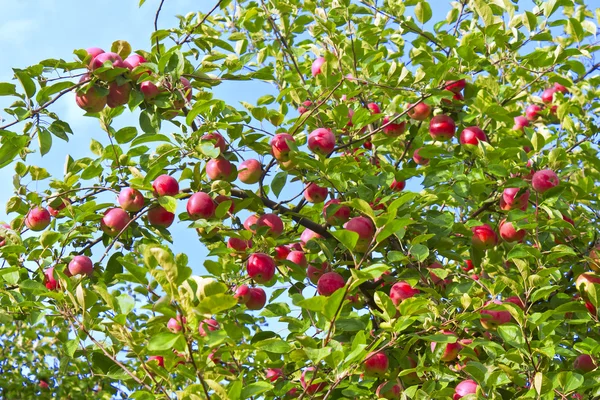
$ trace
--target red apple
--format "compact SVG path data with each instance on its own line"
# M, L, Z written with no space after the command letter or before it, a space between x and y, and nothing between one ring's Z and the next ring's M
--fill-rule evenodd
M466 266L461 268L466 272L468 272L474 269L474 265L472 261L471 260L467 260L466 262Z
M179 192L179 185L176 179L169 175L164 174L157 177L154 181L152 185L155 195L160 197L163 196L176 196Z
M148 62L145 58L137 54L132 54L126 58L123 62L126 68L132 71L136 68L142 64ZM136 74L132 74L131 77L135 82L142 76L150 73L150 70L146 70Z
M192 100L192 87L190 81L184 77L180 77L180 81L182 88L176 90L177 99L173 103L174 109L180 109L184 107L188 103Z
M526 109L526 117L529 121L533 121L537 119L540 115L541 110L542 112L542 107L539 107L541 106L534 104L530 104Z
M417 289L413 288L410 284L404 281L401 281L396 283L391 287L390 292L390 298L397 307L403 300L410 298L421 292Z
M554 171L547 169L535 172L532 179L532 186L535 191L539 193L543 193L557 186L560 182L558 177Z
M431 111L431 107L423 102L419 102L421 103L418 103L407 113L410 118L415 120L422 121L427 119L430 115ZM409 104L408 103L407 107L411 108L412 104Z
M378 386L376 390L376 394L377 398L391 400L401 400L401 395L402 389L400 385L392 381L387 381L382 383Z
M128 81L119 86L116 82L111 82L109 86L109 93L107 96L106 103L110 108L114 108L128 103L130 94L132 89L131 85Z
M382 352L372 352L367 355L364 365L365 375L370 376L376 376L380 377L386 374L388 370L389 366L389 360L386 354Z
M228 147L228 146L223 136L217 132L211 132L213 133L209 133L202 136L201 141L210 141L214 143L214 146L219 148L220 149L220 153L222 154L227 151Z
M445 89L451 91L455 93L459 93L465 88L466 84L466 80L464 79L459 79L461 80L451 81L447 81L445 87Z
M60 211L66 208L67 204L71 204L70 200L66 198L61 198L61 203L55 208L49 205L46 208L51 216L56 218L60 218L59 215Z
M199 335L203 337L207 336L208 331L215 331L219 329L219 325L217 321L213 319L206 319L202 321L201 321L199 325Z
M123 62L122 58L116 53L112 52L106 52L97 55L91 62L91 69L94 71L104 66L105 62L108 65L112 65L113 68L126 68L126 66ZM109 80L108 76L107 72L103 72L97 75L101 80ZM110 80L114 80L117 77L112 77Z
M323 203L327 196L328 192L328 188L321 187L316 184L311 182L306 187L304 191L304 197L308 202L316 204Z
M363 252L367 250L372 240L375 233L375 228L370 218L364 217L354 217L344 224L344 229L355 232L359 235L359 238L355 248L356 251Z
M474 227L471 229L473 233L472 240L472 245L477 248L484 250L489 249L496 246L498 242L498 238L494 230L488 225L484 224L479 226Z
M475 394L477 392L478 384L473 380L469 379L460 382L455 389L455 393L452 400L457 400L463 397L471 394Z
M326 387L326 383L322 382L310 384L311 381L316 381L317 378L313 379L315 367L308 367L303 371L300 379L301 385L305 392L309 395L313 395L321 391Z
M318 128L311 132L308 137L308 148L314 153L323 156L329 155L335 147L336 141L335 135L333 133L330 129L322 128Z
M312 105L312 102L309 100L307 100L303 102L302 105L298 107L298 112L301 114L303 114L307 112Z
M600 272L600 246L596 246L589 252L589 256L590 260L588 264L590 268L591 269L596 272ZM9 230L11 228L5 225Z
M163 368L165 367L164 362L164 358L161 356L151 356L148 358L148 362L155 362L159 365L158 366Z
M395 178L389 187L394 191L401 191L405 188L406 184L405 181L397 181Z
M307 271L306 271L308 279L314 284L318 284L318 282L321 276L326 273L330 270L329 263L325 262L320 266L314 264L310 264L307 268Z
M281 378L283 378L283 370L280 368L268 368L266 371L266 377L269 381L274 382Z
M244 284L239 286L238 286L235 291L234 298L236 298L240 304L245 304L250 300L251 296L251 289L248 285Z
M488 142L487 138L484 132L479 127L475 126L465 128L460 135L459 142L463 145L478 145L479 141Z
M274 256L275 260L285 260L291 251L288 247L280 245L275 247L275 254Z
M423 150L420 148L418 149L416 149L413 153L413 160L416 164L421 165L426 165L429 163L429 159L423 157L419 154L420 150Z
M433 117L430 122L429 129L430 136L435 140L446 141L452 139L455 133L456 127L454 120L450 117L446 115L441 114Z
M509 311L503 310L483 309L485 310L480 311L481 316L480 321L483 327L487 330L496 330L498 326L511 322L511 316ZM487 301L486 306L490 304L496 305L500 305L503 303L498 300Z
M146 100L150 100L156 97L160 92L159 88L156 85L156 84L151 81L145 81L141 83L140 84L140 91L143 95Z
M80 275L92 276L93 272L93 264L90 258L86 256L77 255L69 262L68 267L68 271L71 276Z
M526 210L529 201L530 193L528 189L514 188L506 188L503 192L502 196L500 200L500 208L504 210L520 209L524 211Z
M136 189L129 187L123 188L119 194L118 199L119 204L123 210L130 212L136 212L142 209L145 201L144 197L141 192Z
M271 257L266 254L262 253L254 253L248 258L247 263L247 272L250 278L251 278L256 282L260 284L266 283L272 279L275 273L276 268L275 261Z
M322 70L324 62L326 61L324 57L319 57L313 61L311 68L311 72L313 77L315 77L323 72Z
M590 355L586 354L581 354L574 360L573 365L573 369L586 373L593 371L597 367L594 360Z
M28 213L25 219L25 224L30 230L35 231L41 231L47 228L50 223L51 218L50 214L47 209L39 207L33 207Z
M395 117L385 116L382 122L383 129L383 133L389 136L394 137L402 135L406 130L406 121L398 121L397 119L393 122L391 122Z
M48 290L52 290L52 291L56 290L59 286L58 282L55 278L53 273L54 271L54 267L50 267L44 271L44 284Z
M261 163L255 159L248 159L239 164L238 171L238 179L242 182L248 184L253 184L258 183L261 177L263 172Z
M371 114L375 115L376 114L380 114L381 112L380 108L377 104L372 102L367 104L367 107L371 113Z
M91 67L93 59L99 55L105 52L103 49L96 47L93 47L86 49L86 51L91 57L90 65L89 66Z
M230 161L222 157L217 158L209 160L206 166L206 174L209 179L214 180L230 180L231 175L233 171L233 167Z
M514 117L514 125L512 129L516 131L520 131L523 132L525 127L529 127L530 123L527 117L521 116L516 116L518 117Z
M256 228L256 225L259 217L255 214L251 214L244 222L243 225L245 229L254 233L255 233L257 229L251 228L254 226Z
M103 110L107 102L107 96L100 94L94 84L93 86L89 86L85 92L79 90L76 94L76 103L79 107L87 112L91 113L95 113L99 112ZM90 79L90 77L87 73L86 75L82 76L79 82L81 83Z
M45 390L47 390L49 388L49 384L46 380L42 379L40 379L39 384L40 389Z
M315 239L319 239L323 237L310 229L305 229L302 233L300 239L304 247L311 240Z
M506 303L510 303L514 304L520 308L524 311L525 311L526 307L521 298L517 296L512 296L507 298L503 301Z
M339 199L332 199L325 203L323 210L323 215L327 223L331 225L341 225L349 220L351 210L348 206L342 205ZM333 206L337 206L335 205L339 205L335 211Z
M289 252L289 253L285 259L297 265L302 268L307 268L308 264L306 257L303 251L294 250L294 251Z
M167 329L174 333L178 333L179 332L183 329L182 324L182 320L185 325L186 321L186 318L178 315L176 318L170 318L167 324Z
M229 237L227 244L227 247L234 250L239 252L243 252L251 248L253 244L251 239L247 240L242 239L233 237Z
M513 223L511 222L507 222L505 219L500 222L499 228L499 232L502 239L508 242L518 242L522 241L526 234L526 231L523 229L517 231Z
M554 92L555 94L557 90L553 87L545 89L542 93L541 96L542 101L547 104L552 103L554 95Z
M274 214L268 213L269 214L264 214L258 218L256 222L257 228L264 227L268 227L266 234L266 236L275 238L280 236L283 233L284 227L283 223L280 217Z
M441 278L432 271L429 271L429 276L432 282L436 285L444 286L451 282L450 278L443 279ZM437 262L434 262L428 266L428 269L440 269L444 268L441 264Z
M339 274L335 272L327 272L322 275L318 280L317 285L317 290L320 295L325 296L329 296L339 289L344 287L346 282L344 278Z
M249 293L249 299L245 304L248 310L258 310L262 309L265 305L267 301L266 295L265 291L261 288L250 288Z
M148 222L151 226L167 228L171 226L175 218L175 214L168 211L160 205L156 205L148 210L147 217Z
M587 292L590 291L590 288L593 284L600 285L600 276L590 273L583 273L578 276L575 282L576 287L581 294L584 299L587 300Z
M462 348L461 344L457 342L453 343L446 343L444 350L440 359L441 361L448 362L453 360L457 358L458 354ZM444 330L439 333L446 335L450 335L457 336L453 331ZM433 351L434 353L437 346L437 342L432 342L430 345L432 353Z
M214 217L216 206L214 200L206 193L202 192L198 192L193 194L188 200L187 205L187 211L189 215L192 220L204 219L208 219Z
M289 156L290 148L287 142L295 142L295 141L292 135L285 133L281 133L274 136L271 141L271 150L273 157L277 160L281 162L285 162L289 161Z

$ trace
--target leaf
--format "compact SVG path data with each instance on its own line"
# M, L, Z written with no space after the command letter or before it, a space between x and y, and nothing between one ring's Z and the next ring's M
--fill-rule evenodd
M491 8L487 3L486 0L474 0L473 3L475 7L477 14L481 17L484 22L486 26L493 24L494 20L493 12Z
M158 334L151 337L148 346L148 351L152 352L161 351L165 351L173 349L178 340L183 339L182 335L169 332L163 332Z
M131 53L132 52L132 48L130 44L126 41L122 40L118 40L114 42L113 42L111 46L111 51L118 54L122 59L126 59Z
M344 203L354 208L364 214L374 219L374 214L372 209L368 202L365 202L367 201L360 199L356 198L352 200L352 201Z
M290 346L286 341L276 338L264 340L254 344L257 349L263 350L271 353L278 354L285 354L292 350L292 346Z
M327 301L327 297L321 296L315 296L310 298L299 301L296 305L308 310L316 312L321 312L324 306Z
M16 93L16 89L15 85L9 83L1 82L0 83L0 96L13 95L17 94Z
M355 248L359 238L359 234L355 232L343 229L339 229L330 233L343 245L348 249L352 251Z
M432 15L432 11L430 6L427 1L420 1L417 5L415 9L415 15L417 18L419 22L424 23L428 22L431 19Z
M198 306L198 310L202 313L207 314L217 314L221 312L235 307L238 303L237 299L232 296L232 295L221 293L209 296L202 300Z
M429 250L427 246L421 244L412 245L409 251L410 255L416 259L417 261L422 262L426 260L429 255Z
M513 324L505 324L498 326L497 331L501 338L508 344L518 349L523 348L524 344L524 340L523 335L520 329L517 325Z
M158 200L159 204L166 210L171 213L175 213L177 208L177 201L174 197L170 196L162 196L158 198Z
M15 75L23 87L28 98L32 98L36 91L36 87L34 82L29 75L25 71L17 69L13 69Z
M40 149L40 153L42 156L46 154L50 151L52 144L52 137L50 133L46 128L41 127L38 131L38 141Z
M281 192L287 181L288 175L288 173L284 171L279 171L273 178L271 184L271 188L276 197L278 197Z
M43 247L48 248L58 241L63 235L63 234L59 232L49 231L44 231L40 237L40 243L41 243Z
M136 128L134 127L125 127L120 129L114 134L115 140L116 138L117 143L122 144L127 143L134 139L137 135L138 133Z
M273 385L267 382L263 381L258 381L245 385L242 391L241 399L247 399L251 397L257 396L261 394L269 391L273 389Z

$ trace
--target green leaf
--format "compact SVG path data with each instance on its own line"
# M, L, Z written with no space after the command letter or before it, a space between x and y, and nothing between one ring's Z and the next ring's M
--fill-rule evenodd
M34 82L26 71L21 70L17 69L13 69L15 75L23 87L28 98L32 98L36 91L36 86Z
M524 347L524 340L523 335L520 329L517 325L513 324L505 324L498 326L497 331L501 338L508 344L514 347L519 349Z
M13 95L17 94L16 93L16 89L15 85L9 83L1 82L0 83L0 96Z
M421 244L412 245L409 251L410 255L415 258L418 262L422 262L426 260L429 255L429 248L426 246Z
M424 23L428 22L431 19L432 15L432 11L430 6L427 1L420 1L417 5L415 9L415 15L417 18L419 22Z
M46 154L50 151L52 144L52 137L50 133L46 128L41 127L38 131L38 140L40 151L40 153L42 156Z
M254 344L257 349L263 350L271 353L280 354L285 354L292 350L292 348L286 341L276 338L264 340Z
M59 232L49 231L44 231L40 237L40 243L41 243L43 247L47 248L51 246L59 240L63 235L63 234Z
M127 143L134 139L137 135L137 129L134 127L125 127L120 129L114 134L115 140L116 138L117 143L122 144Z
M306 299L300 300L296 305L302 308L315 312L321 312L323 309L326 302L327 302L328 298L323 296L316 296Z
M166 210L171 213L175 213L177 208L177 201L174 197L170 196L162 196L158 198L158 200L159 204Z
M374 215L373 210L369 204L369 203L364 200L356 198L351 200L353 201L343 203L350 206L373 219L374 219Z
M148 351L152 352L161 351L165 351L173 349L178 340L183 340L182 335L169 332L162 332L151 337L148 346Z
M258 381L245 385L242 390L241 397L242 399L246 399L257 396L261 394L273 390L273 385L265 381Z
M222 293L209 296L202 300L198 306L198 310L202 313L207 314L217 314L221 312L235 307L238 303L237 299L231 295Z
M473 0L473 4L477 13L482 19L486 26L493 24L494 20L493 12L491 8L485 0Z
M334 231L330 233L343 245L348 249L352 251L355 248L359 238L359 234L355 232L342 229Z
M279 197L279 195L286 184L288 176L288 173L284 171L280 171L274 176L272 181L271 183L271 187L273 194L277 197Z

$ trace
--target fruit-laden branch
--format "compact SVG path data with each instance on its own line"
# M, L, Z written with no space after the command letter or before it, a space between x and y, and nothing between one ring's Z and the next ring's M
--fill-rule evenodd
M326 238L331 238L332 236L325 227L303 216L299 215L288 208L277 203L265 197L255 196L260 199L265 206L282 214L290 216L295 221L306 228ZM238 189L232 189L231 192L232 196L243 199L250 197L245 191Z

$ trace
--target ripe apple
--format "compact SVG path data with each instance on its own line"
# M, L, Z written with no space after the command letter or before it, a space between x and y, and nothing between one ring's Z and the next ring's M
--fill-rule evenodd
M40 389L45 390L47 390L49 388L49 384L46 380L42 379L40 379L39 384Z
M280 217L271 213L267 213L269 214L264 214L258 218L256 222L257 228L264 227L269 227L265 235L269 237L274 237L274 238L278 237L283 233L284 227L283 223Z
M111 52L106 52L97 55L91 62L91 69L94 71L104 66L105 62L108 65L112 65L113 68L127 68L123 61L121 57L117 53ZM96 75L103 80L108 81L109 79L107 72L103 72ZM113 77L109 80L113 80L117 77Z
M289 161L289 156L290 148L287 142L295 142L295 141L292 135L285 133L281 133L274 136L271 141L271 153L275 159L281 162L285 162Z
M590 268L591 269L596 272L600 272L600 246L596 245L589 253L589 256L590 260L588 264ZM8 230L11 227L7 227Z
M429 276L432 282L436 285L444 286L445 285L451 282L450 278L443 279L441 278L432 271L429 271ZM441 264L437 262L434 262L428 266L428 269L440 269L444 268Z
M266 254L262 253L254 253L248 258L247 263L247 272L250 278L252 278L255 282L260 284L264 284L271 280L275 273L276 268L275 261L271 257Z
M60 211L66 208L67 204L71 204L70 200L67 198L62 198L61 197L60 202L56 208L54 208L50 205L46 206L48 207L46 208L51 216L56 218L60 218L59 215Z
M169 175L164 174L157 177L154 181L152 185L155 195L160 197L163 196L176 196L179 192L179 185L176 179Z
M405 188L406 184L405 181L398 181L395 179L394 179L390 186L390 189L397 192L401 191Z
M245 304L248 310L258 310L262 309L265 305L267 301L266 292L261 288L253 287L255 288L250 288L249 293L249 299Z
M116 82L111 82L109 86L109 93L107 96L106 103L110 108L114 108L128 103L130 94L132 89L131 84L127 82L119 86Z
M53 274L54 270L54 267L50 267L44 271L44 284L48 290L52 290L52 291L56 290L59 286L58 282L55 278Z
M390 121L396 117L385 116L382 122L383 129L383 133L389 136L394 137L402 135L406 130L406 121L399 122L396 120L390 123Z
M341 225L349 220L351 211L349 207L344 205L340 205L341 201L338 199L332 199L325 203L323 210L323 215L327 223L331 225ZM333 206L338 207L335 211Z
M452 400L457 400L463 397L471 394L475 394L477 392L478 384L473 380L469 379L460 382L455 388L455 393Z
M370 218L364 217L354 217L344 224L344 229L355 232L359 235L359 238L356 245L355 250L361 252L365 252L368 248L372 240L375 233L375 228Z
M315 232L307 228L302 233L300 237L300 240L303 245L304 248L310 240L316 239L320 239L323 237L322 236Z
M376 114L380 114L381 112L380 108L377 104L372 102L367 104L367 107L371 113L371 114L375 115Z
M207 336L208 331L215 331L219 329L219 325L217 321L213 319L205 319L199 323L199 335L203 337Z
M302 105L298 107L298 112L301 114L303 114L307 112L312 105L312 102L309 100L307 100L303 102Z
M309 395L313 395L321 391L326 387L326 383L322 382L310 384L311 381L316 381L317 378L313 379L315 367L308 367L303 371L300 379L301 385L305 392Z
M465 128L460 135L459 142L463 145L478 145L479 141L489 142L484 132L479 127L475 126Z
M247 240L242 239L233 237L229 237L227 244L227 248L229 248L239 252L243 252L251 248L253 244L251 239Z
M421 149L421 148L417 149L413 152L413 160L416 164L421 165L426 165L429 163L429 159L422 157L419 153Z
M87 112L91 113L95 113L99 112L103 110L107 102L107 96L100 94L94 84L93 86L89 86L85 92L79 90L76 94L76 103L79 107ZM82 76L79 82L81 83L90 79L90 77L87 73L86 75Z
M510 303L514 304L520 308L524 311L525 311L526 307L524 303L520 297L516 296L512 296L507 298L503 301L506 303Z
M453 92L454 93L459 93L465 88L466 84L466 80L465 79L461 79L459 80L451 81L447 81L445 87L445 89Z
M503 210L521 209L521 210L525 211L528 205L530 194L529 189L513 188L506 188L503 192L502 196L500 200L500 208Z
M197 192L192 195L188 200L186 208L189 215L192 220L204 219L208 219L214 217L216 206L214 201L207 193L201 192Z
M543 193L556 186L560 183L559 179L555 172L549 169L546 169L535 172L532 179L532 186L535 191L539 193Z
M541 108L540 106L535 104L530 104L526 109L526 118L530 121L534 121L539 117L542 110L542 106Z
M557 90L553 87L551 87L546 89L542 92L541 97L542 101L547 104L552 103L554 95L555 94Z
M100 54L104 53L105 52L103 49L96 47L92 47L87 49L86 48L86 52L91 56L90 65L91 68L91 61Z
M164 358L161 356L151 356L148 358L148 362L156 362L158 365L159 366L163 368L165 367L164 362Z
M141 192L136 189L129 187L125 187L127 188L123 188L119 194L118 199L119 204L123 210L130 212L136 212L143 208L145 200Z
M523 132L525 127L529 127L530 123L527 117L523 116L516 116L518 117L514 117L514 125L512 129L516 131L520 131Z
M285 260L291 251L287 246L280 245L275 247L275 252L274 256L275 260Z
M376 390L376 394L377 398L391 400L401 400L401 395L402 389L400 385L395 382L391 381L387 381L382 383L378 386Z
M403 300L410 298L421 292L417 289L413 288L410 284L404 281L401 281L396 283L391 287L390 292L390 297L394 304L394 305L398 306Z
M132 71L136 68L142 64L148 62L145 58L140 55L136 54L130 54L123 62L125 67ZM136 81L142 76L150 73L150 70L146 70L135 74L131 74L131 78Z
M307 184L303 194L306 201L316 204L323 203L327 196L328 192L328 188L321 187L316 184L311 182Z
M143 95L146 100L150 100L156 97L160 92L159 88L156 85L156 84L151 81L145 81L141 83L140 84L140 91Z
M468 272L474 269L474 265L472 261L473 260L466 260L466 266L461 268L466 272Z
M407 113L410 118L415 120L422 121L427 119L430 115L431 111L431 107L425 103L421 102L419 103L418 103ZM408 104L407 106L409 109L412 105L413 104Z
M176 89L175 91L177 99L173 103L174 109L180 109L184 107L187 103L191 102L192 98L192 87L190 81L184 77L180 77L180 83L183 87L180 89Z
M339 274L335 272L327 272L322 275L318 280L317 285L317 290L320 295L325 296L329 296L339 289L345 287L345 279Z
M507 242L521 242L526 235L526 231L523 229L517 231L513 223L511 222L507 222L505 219L500 222L499 229L500 236Z
M382 352L370 352L367 356L364 362L365 375L370 376L376 376L380 377L386 374L388 370L389 366L389 360L386 354Z
M587 299L587 292L590 291L593 284L600 285L600 276L590 273L583 273L578 276L575 282L576 287L581 294L584 299Z
M256 225L259 217L255 214L252 214L244 221L243 225L245 229L254 233L256 232Z
M483 250L489 249L496 246L498 242L498 238L494 230L488 225L484 224L479 226L474 227L471 229L473 233L472 240L472 245L476 248Z
M319 57L313 61L311 68L311 72L313 77L315 77L323 72L322 69L323 65L326 61L324 57Z
M181 322L181 316L177 316L177 318L170 318L167 324L167 329L169 329L172 333L176 333L180 332L183 328ZM183 320L185 324L185 317Z
M235 293L233 297L237 299L239 304L245 304L249 301L251 296L250 292L251 288L248 285L245 284L238 286L235 291Z
M498 326L511 322L511 316L509 311L503 310L495 310L485 309L479 312L481 315L480 322L486 330L496 330ZM502 302L498 300L494 300L486 302L486 306L490 304L495 305L501 305Z
M254 184L259 182L263 172L261 163L255 159L248 159L239 164L238 171L238 179L242 182L248 184Z
M71 276L80 275L93 276L93 264L90 258L86 256L77 255L69 262L68 267L68 271Z
M581 354L573 361L573 368L582 372L587 373L594 370L597 367L593 358L588 354Z
M168 211L160 205L156 205L148 210L147 217L148 222L151 226L167 228L171 226L175 218L175 214Z
M306 257L303 251L293 250L295 251L290 251L286 258L286 260L287 260L303 268L307 268L308 264Z
M28 213L25 219L25 224L30 230L35 231L41 231L45 229L50 223L51 218L50 214L47 209L39 207L33 207Z
M308 266L306 271L308 279L314 284L318 284L318 282L321 276L326 273L330 270L329 264L327 262L323 262L320 266L313 264L311 264Z
M233 166L230 161L222 157L217 158L209 160L206 166L206 174L209 179L214 180L230 180L231 175L233 171Z
M452 139L455 133L456 127L454 120L450 117L446 115L440 114L433 117L430 122L429 129L430 136L435 140L446 141Z
M268 368L266 371L266 377L269 381L274 382L281 378L283 378L283 370L280 368Z
M444 350L440 359L441 361L448 362L453 360L457 358L458 354L462 348L461 344L457 342L453 343L446 343ZM447 330L443 330L439 333L446 335L450 335L457 336L454 332ZM437 346L437 342L431 342L430 346L433 353Z
M219 148L220 149L220 153L222 154L227 151L228 147L228 146L225 140L222 135L217 132L214 132L203 135L201 138L201 141L210 141L214 143L214 146Z
M335 135L333 133L330 129L322 128L318 128L311 132L308 137L308 148L314 153L323 156L329 155L335 147L336 141Z

